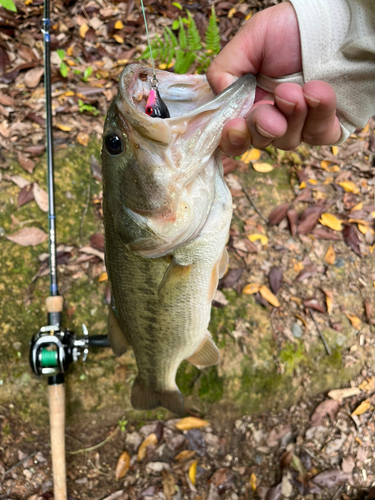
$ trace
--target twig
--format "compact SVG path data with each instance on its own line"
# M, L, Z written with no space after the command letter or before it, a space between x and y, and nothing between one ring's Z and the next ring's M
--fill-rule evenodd
M82 216L80 228L80 235L81 245L83 245L83 229L84 219L87 213L90 199L90 185L89 183L87 190L87 198L86 203Z
M243 186L242 189L246 197L251 205L255 211L263 220L267 225L268 223L268 221L262 214L255 205L254 203L247 192Z
M21 460L6 471L5 471L4 475L6 475L14 469L21 465L23 463L30 458L38 453L39 452L34 452L25 457Z
M345 484L341 484L337 489L333 495L330 499L330 500L334 500L338 495L342 489L344 485Z
M310 315L317 329L324 346L328 355L332 356L332 353L329 347L321 330L318 324L317 323L315 318L311 309L309 309Z
M318 463L322 466L325 467L326 465L324 461L320 459L312 452L308 449L306 447L302 446L302 449L312 458Z
M70 451L66 452L72 455L76 455L81 453L93 451L101 447L111 440L116 434L120 428L120 426L117 426L115 430L104 440L96 445L95 445L91 447L77 450L73 451Z

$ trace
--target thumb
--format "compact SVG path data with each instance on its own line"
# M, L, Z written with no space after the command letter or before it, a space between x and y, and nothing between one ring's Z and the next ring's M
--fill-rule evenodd
M207 72L207 79L212 89L215 94L219 93L241 76L248 73L258 74L262 59L262 51L264 35L266 30L259 30L259 23L257 20L259 13L249 20L246 24L226 46L222 50L210 65Z

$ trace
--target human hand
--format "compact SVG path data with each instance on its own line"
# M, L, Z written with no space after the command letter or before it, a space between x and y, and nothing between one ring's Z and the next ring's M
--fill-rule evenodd
M283 83L277 86L272 95L257 87L255 103L246 119L238 118L231 120L224 126L220 146L223 152L231 156L238 156L247 150L251 145L261 149L272 143L275 147L286 150L293 149L303 142L313 145L333 144L340 140L341 134L340 124L336 115L336 96L332 86L322 81L310 81L302 87L295 83ZM250 19L247 23L224 48L210 66L207 73L208 82L215 93L219 93L239 77L247 73L262 73L271 77L281 77L302 71L301 43L297 18L292 4L286 2L260 12Z

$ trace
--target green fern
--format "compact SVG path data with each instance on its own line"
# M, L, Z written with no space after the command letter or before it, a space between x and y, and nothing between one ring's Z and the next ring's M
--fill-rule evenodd
M220 50L220 35L214 8L212 5L211 14L205 35L205 40L203 44L194 19L190 12L186 10L188 18L180 17L175 21L178 32L178 38L169 27L164 27L163 40L157 34L151 42L151 48L147 47L143 53L138 59L150 59L151 53L156 64L165 63L168 68L173 59L175 60L174 67L175 73L182 74L186 73L194 62L198 61L197 70L198 74L206 71L213 58Z
M211 10L211 14L205 35L205 42L206 50L210 51L215 55L219 53L220 49L220 33L218 25L216 19L216 15L214 5L212 5Z

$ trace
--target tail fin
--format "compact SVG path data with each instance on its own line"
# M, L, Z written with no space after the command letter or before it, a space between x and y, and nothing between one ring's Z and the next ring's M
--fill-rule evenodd
M144 410L150 410L162 406L177 415L184 415L184 402L183 397L178 389L171 391L155 391L142 385L137 376L134 382L132 389L131 402L135 409Z

